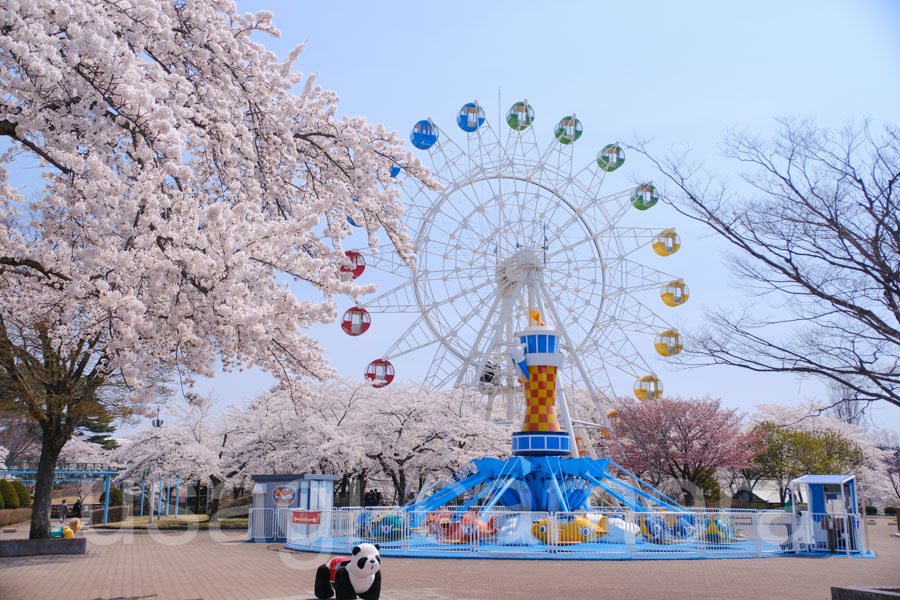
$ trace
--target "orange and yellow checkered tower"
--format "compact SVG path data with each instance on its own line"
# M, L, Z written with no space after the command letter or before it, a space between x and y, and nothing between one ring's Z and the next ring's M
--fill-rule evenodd
M555 407L556 379L557 366L549 365L528 365L529 378L523 382L524 386L526 405L525 414L522 431L541 432L545 431L558 432L560 428Z
M558 419L555 405L557 372L562 367L563 359L559 346L557 332L552 328L541 324L527 328L519 334L521 346L511 353L512 360L522 376L526 402L525 415L522 430L513 434L513 454L538 456L555 455L566 455L570 454L568 433L562 430Z

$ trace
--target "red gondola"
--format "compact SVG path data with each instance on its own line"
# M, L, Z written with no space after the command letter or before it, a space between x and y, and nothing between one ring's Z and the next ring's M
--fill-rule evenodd
M380 388L389 385L393 380L395 375L393 365L388 361L383 359L379 359L371 362L368 366L365 373L366 379L374 382L372 387Z
M341 327L345 333L351 336L358 336L366 332L369 328L371 324L371 316L365 309L358 307L352 307L345 312L342 318Z
M346 251L345 255L350 261L354 268L343 266L340 268L341 272L351 273L353 279L357 279L362 274L365 269L366 265L364 258L360 252L354 251Z

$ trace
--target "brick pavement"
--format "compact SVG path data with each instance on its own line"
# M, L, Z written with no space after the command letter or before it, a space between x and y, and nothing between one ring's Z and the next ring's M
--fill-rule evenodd
M747 599L787 598L791 600L827 599L831 585L900 585L900 538L891 537L892 528L882 525L870 527L870 541L878 559L848 559L844 557L641 561L582 561L576 562L475 560L383 559L383 600L459 600L596 598ZM242 532L142 532L104 533L88 531L88 554L81 556L0 559L0 599L140 600L219 600L306 600L311 598L315 567L325 560L323 556L285 551L280 544L252 544L243 542Z

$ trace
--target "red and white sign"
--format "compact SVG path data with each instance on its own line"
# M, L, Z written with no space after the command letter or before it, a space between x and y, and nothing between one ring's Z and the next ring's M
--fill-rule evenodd
M320 512L316 511L293 511L292 520L294 524L316 525L320 524Z

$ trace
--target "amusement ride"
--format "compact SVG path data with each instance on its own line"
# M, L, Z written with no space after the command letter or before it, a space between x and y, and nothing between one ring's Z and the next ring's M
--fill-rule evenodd
M614 395L612 371L625 372L634 382L634 394L641 400L659 397L663 385L629 336L631 332L656 332L654 347L663 357L679 353L683 346L682 336L639 298L638 293L658 289L660 307L683 305L690 293L683 280L636 261L634 254L649 245L660 258L677 253L682 242L673 228L625 227L618 224L628 211L648 211L660 200L652 182L606 196L599 193L606 177L624 165L625 152L617 142L605 145L587 167L574 171L573 144L582 136L583 126L574 114L561 118L548 145L541 147L534 129L535 112L528 100L514 103L506 115L504 133L494 131L477 101L463 105L455 122L467 139L459 145L428 118L415 123L410 137L415 148L428 151L441 190L434 191L412 178L403 182L407 194L405 224L415 235L416 268L408 271L406 281L344 314L341 327L351 336L367 332L374 314L396 312L413 312L417 318L385 353L367 367L366 376L377 387L389 386L395 375L392 358L433 346L436 351L425 380L433 386L474 386L488 397L488 416L501 398L509 422L524 414L522 429L513 434L512 455L507 461L485 457L424 493L404 510L434 512L456 502L455 516L448 521L459 529L467 518L475 529L489 530L488 522L472 514L489 513L496 508L530 512L589 511L595 489L620 506L633 510L684 510L678 504L606 458L597 458L591 446L580 447L576 434L588 427L611 428L603 400ZM565 397L565 389L585 389L598 408L602 423L578 421ZM403 269L386 250L369 259L370 266L394 273ZM372 531L398 529L402 517L392 513L371 524ZM347 268L356 278L367 263L359 252L347 253L354 268ZM600 522L582 529L599 535Z
M661 396L662 384L639 349L647 346L666 358L680 353L685 345L681 335L656 313L658 308L679 306L689 299L689 289L683 280L638 262L639 250L649 247L663 259L678 251L682 243L675 230L620 225L630 211L646 212L660 200L651 182L605 196L600 191L605 179L625 163L624 149L616 142L606 144L586 168L573 168L573 146L583 134L583 125L573 113L559 120L547 145L537 142L534 108L526 100L512 104L498 133L477 101L463 105L455 120L466 141L459 145L429 118L416 122L409 137L416 148L428 152L440 190L432 190L414 178L402 179L402 168L393 168L391 175L407 192L405 224L414 235L415 269L408 269L386 248L368 259L373 267L403 276L405 282L346 312L340 326L351 337L367 333L375 315L394 312L415 314L415 320L380 357L370 363L364 374L376 388L388 386L396 376L392 359L433 346L435 354L425 379L432 387L461 386L477 389L487 397L487 418L503 403L506 422L522 425L513 435L509 458L483 457L425 488L401 507L330 513L325 522L317 512L297 512L287 547L304 550L338 549L358 541L378 541L384 555L413 556L483 553L497 557L570 558L633 557L758 556L786 548L746 537L745 532L763 527L769 517L754 512L687 508L605 456L598 458L591 444L580 447L586 428L598 427L605 436L615 435L603 400L615 397L615 382L624 374L634 382L633 393L641 402ZM585 390L598 410L600 424L578 420L565 392ZM349 251L346 271L359 278L368 262L361 252ZM652 344L635 345L631 334L656 334ZM650 290L657 291L656 307L641 301Z

